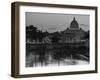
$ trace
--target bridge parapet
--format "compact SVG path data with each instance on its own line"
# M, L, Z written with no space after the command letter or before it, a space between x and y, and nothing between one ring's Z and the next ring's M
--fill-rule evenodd
M44 43L46 44L38 44L26 43L26 46L29 47L31 48L29 49L58 49L72 47L76 47L85 46L86 48L86 44L84 43L60 43L50 44Z

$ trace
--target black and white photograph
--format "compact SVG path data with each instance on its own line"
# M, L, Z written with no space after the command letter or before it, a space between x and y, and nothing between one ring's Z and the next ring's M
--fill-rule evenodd
M11 55L12 61L12 76L15 77L33 77L48 76L65 75L78 74L93 73L97 73L97 23L97 7L93 6L70 5L58 4L35 3L20 2L16 2L12 3L12 57Z
M58 66L81 65L86 65L90 64L90 28L90 15L78 14L68 14L50 13L40 13L30 12L26 12L25 15L26 21L25 19L26 24L26 28L25 35L26 33L25 39L26 39L25 43L26 51L25 66L28 67L37 67L54 66Z

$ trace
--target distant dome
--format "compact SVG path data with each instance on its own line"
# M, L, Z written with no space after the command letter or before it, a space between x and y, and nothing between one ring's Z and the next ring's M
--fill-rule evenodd
M78 29L79 27L79 25L75 18L75 16L72 22L71 21L70 28L73 29Z

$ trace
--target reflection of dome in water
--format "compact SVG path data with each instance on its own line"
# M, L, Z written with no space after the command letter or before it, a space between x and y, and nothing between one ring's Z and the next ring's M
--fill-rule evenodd
M70 28L73 29L78 29L79 27L79 25L75 18L75 16L72 22L71 21Z

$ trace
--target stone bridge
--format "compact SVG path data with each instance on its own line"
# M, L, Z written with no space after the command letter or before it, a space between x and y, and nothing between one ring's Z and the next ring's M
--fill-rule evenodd
M69 47L73 48L77 48L81 46L85 46L86 48L86 44L84 43L60 43L50 44L44 43L46 44L36 44L30 43L26 43L27 50L29 47L29 49L38 50L51 50L55 49L53 50L58 49L71 48Z

